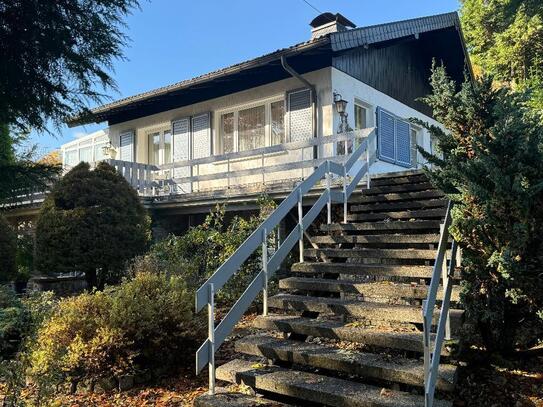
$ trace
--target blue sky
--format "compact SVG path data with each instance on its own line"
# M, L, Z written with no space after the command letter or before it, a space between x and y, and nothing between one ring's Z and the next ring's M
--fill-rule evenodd
M128 96L189 78L307 40L310 35L309 23L318 13L302 0L207 0L195 1L173 0L142 0L141 10L136 10L128 17L126 33L132 39L125 51L126 61L116 61L113 76L118 84L119 92L109 94L113 100ZM458 0L308 0L320 11L340 12L359 26L369 25L458 10ZM32 134L33 142L38 143L41 151L49 151L78 136L106 127L105 123L99 125L92 125L69 128L65 127L58 136Z

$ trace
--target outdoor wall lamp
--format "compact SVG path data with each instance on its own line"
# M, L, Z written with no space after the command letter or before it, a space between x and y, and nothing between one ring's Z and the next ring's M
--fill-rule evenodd
M102 152L105 157L113 158L112 156L114 153L114 149L110 140L102 148Z
M339 115L343 117L345 115L346 111L347 104L348 102L342 98L341 94L337 93L334 92L333 96L335 105L336 106L336 110Z

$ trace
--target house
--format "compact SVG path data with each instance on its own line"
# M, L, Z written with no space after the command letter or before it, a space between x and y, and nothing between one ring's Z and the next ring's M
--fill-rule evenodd
M311 32L306 41L229 67L110 103L93 109L91 116L74 117L68 124L74 126L91 123L107 123L107 129L62 145L63 164L68 168L80 161L97 161L108 157L137 189L154 215L166 218L181 215L202 216L219 201L228 201L233 210L251 208L262 191L279 199L287 195L300 179L306 178L323 159L344 160L357 141L341 134L357 135L346 130L377 127L377 141L372 147L371 174L419 168L425 164L416 146L433 152L432 141L427 131L410 123L408 118L416 118L437 126L430 109L419 100L430 92L429 77L433 60L444 63L451 77L460 83L470 68L457 13L450 13L359 28L341 14L323 13L310 22ZM190 216L175 221L182 229L193 222Z

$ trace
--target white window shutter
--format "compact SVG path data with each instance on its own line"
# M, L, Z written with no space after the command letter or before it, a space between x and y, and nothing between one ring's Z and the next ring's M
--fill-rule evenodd
M191 117L192 119L192 150L194 159L206 157L212 155L212 143L211 139L210 112Z
M289 141L293 142L310 139L313 137L313 121L312 100L311 89L301 89L303 90L292 91L287 94L287 102L289 126Z
M395 121L393 116L378 106L377 110L378 132L378 149L379 157L381 160L393 163L395 162Z
M134 162L134 154L135 150L134 145L134 132L133 130L127 131L120 134L119 148L120 150L119 159L123 161Z
M190 159L191 144L190 141L190 118L185 118L172 122L172 137L173 163ZM173 179L178 178L191 176L191 167L189 166L180 167L174 168L173 175ZM181 183L176 185L176 193L187 193L191 192L191 183Z

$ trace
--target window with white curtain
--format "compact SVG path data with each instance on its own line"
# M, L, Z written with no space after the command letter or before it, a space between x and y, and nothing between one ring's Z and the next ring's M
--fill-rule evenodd
M94 161L93 158L93 147L91 146L84 146L86 147L81 147L79 151L79 161L82 162L86 162L90 163Z
M230 113L226 113L221 116L220 131L220 135L222 143L223 153L230 153L234 152L234 112Z
M78 152L77 148L72 150L66 150L65 153L65 164L69 166L73 166L77 165L78 161Z
M270 108L271 122L270 120L271 145L280 144L285 143L285 137L286 133L285 124L285 104L283 100L271 103Z
M230 153L238 151L245 151L286 142L285 115L285 104L284 99L278 99L247 106L242 106L235 110L225 112L219 115L219 144L223 153Z
M239 111L238 116L238 151L250 150L266 146L265 145L265 105L255 107Z

